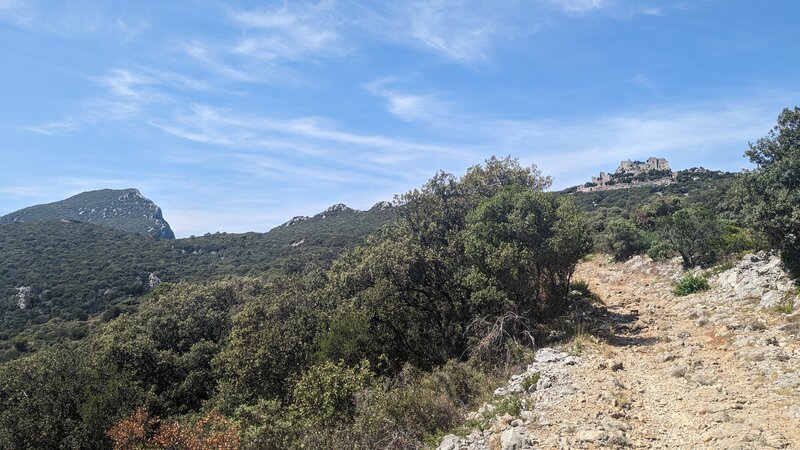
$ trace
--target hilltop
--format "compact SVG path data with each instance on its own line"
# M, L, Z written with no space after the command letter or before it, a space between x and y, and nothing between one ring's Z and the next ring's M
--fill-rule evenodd
M634 186L651 185L667 185L671 183L676 175L670 168L668 161L664 158L650 157L645 162L628 160L622 161L614 173L610 173L600 172L599 176L592 177L592 181L576 188L580 192L593 192L598 191L629 188Z
M163 218L161 208L141 194L137 189L130 188L120 190L106 189L84 192L60 201L28 207L0 217L0 224L17 223L26 223L65 220L90 223L130 232L166 239L175 239L174 234L166 220Z

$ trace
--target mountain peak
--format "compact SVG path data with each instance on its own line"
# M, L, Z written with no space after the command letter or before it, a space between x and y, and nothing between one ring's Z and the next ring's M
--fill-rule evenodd
M296 216L281 225L283 227L288 227L295 224L308 220L310 218L307 216Z
M338 211L354 211L353 209L342 203L338 203L328 207L325 211L324 209L323 214Z
M0 223L56 221L60 220L85 222L165 239L174 239L174 234L169 225L163 217L161 208L141 194L137 188L119 189L106 189L84 192L60 201L28 207L0 217Z
M369 209L374 210L383 210L388 209L393 207L392 203L388 201L380 201L374 205Z

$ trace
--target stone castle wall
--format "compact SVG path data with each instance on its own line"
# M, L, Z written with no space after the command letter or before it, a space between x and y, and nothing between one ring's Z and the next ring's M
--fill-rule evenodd
M618 189L622 189L633 186L650 185L659 185L670 184L674 177L667 160L663 158L650 157L645 161L633 161L629 160L621 161L614 174L609 174L602 172L596 177L592 177L591 182L594 186L582 186L577 189L581 192L589 192L603 190ZM660 179L643 181L639 180L635 180L630 183L608 184L613 180L615 175L637 175L650 171L669 172L670 174Z

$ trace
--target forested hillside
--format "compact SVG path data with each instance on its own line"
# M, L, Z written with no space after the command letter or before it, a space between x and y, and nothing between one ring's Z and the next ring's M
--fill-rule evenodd
M67 342L81 339L97 321L109 320L121 312L135 310L140 296L148 292L156 282L199 281L230 275L289 273L327 268L340 251L355 245L394 216L393 208L375 208L368 211L340 210L325 213L262 233L227 234L218 233L184 239L162 240L88 223L59 221L0 224L0 303L3 313L0 323L1 348L0 361L37 349L42 343Z
M534 169L521 167L512 159L492 159L459 178L440 172L424 186L400 197L395 219L355 248L336 259L328 271L321 265L298 265L300 269L200 282L162 283L149 292L139 307L101 325L75 345L52 345L0 367L0 446L10 448L43 448L56 441L83 448L135 445L160 446L165 442L180 442L179 448L203 448L221 438L246 448L370 448L378 438L389 447L416 447L461 421L461 412L488 394L495 368L519 362L531 340L548 335L549 321L565 312L574 264L591 249L590 234L573 201L541 190L550 183ZM305 238L292 224L264 236L279 236L287 247ZM300 222L314 226L313 219Z

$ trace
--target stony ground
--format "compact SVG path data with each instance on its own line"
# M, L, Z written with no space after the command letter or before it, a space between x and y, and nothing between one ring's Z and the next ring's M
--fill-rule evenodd
M580 266L575 278L585 280L604 305L576 313L585 319L586 331L561 348L540 350L526 372L512 377L507 386L496 391L496 400L471 417L487 417L495 407L500 413L465 436L446 436L440 450L474 449L570 448L667 448L700 449L800 448L800 316L789 309L760 308L759 292L745 299L723 281L735 278L730 271L711 279L712 291L675 298L670 289L681 271L675 264L656 264L640 257L624 264L614 264L599 256ZM768 259L733 269L749 278L736 285L755 285L752 276L769 276ZM506 413L499 405L510 397L517 400L520 408ZM764 280L765 287L775 280Z

